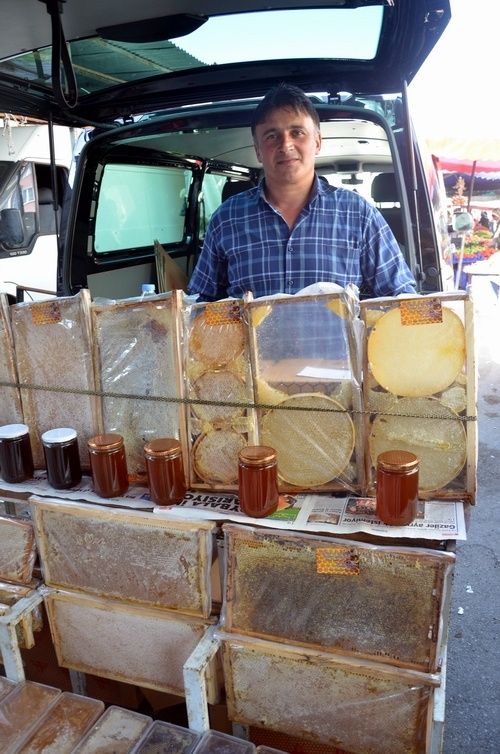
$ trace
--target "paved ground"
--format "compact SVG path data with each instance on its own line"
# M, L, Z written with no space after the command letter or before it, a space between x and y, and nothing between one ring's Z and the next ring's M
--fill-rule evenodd
M500 301L494 297L489 280L478 279L473 282L473 291L476 308L476 339L478 343L479 392L478 406L479 416L479 449L477 506L473 509L467 542L458 543L449 638L444 754L500 754L500 479Z

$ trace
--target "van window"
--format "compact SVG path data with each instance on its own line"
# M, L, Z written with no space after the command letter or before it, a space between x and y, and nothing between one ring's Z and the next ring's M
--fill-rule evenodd
M204 238L210 220L213 213L221 203L222 199L222 188L226 181L226 175L206 172L203 178L202 190L199 200L199 208L200 214L199 231L200 239Z
M36 209L33 167L31 163L23 163L13 174L3 190L0 201L0 244L7 249L25 248L29 247L35 235L36 229L35 225ZM22 229L22 234L13 231L13 224L8 215L13 211L19 212Z
M192 174L189 170L167 166L155 166L108 163L104 169L100 185L96 211L94 249L97 255L131 248L151 246L156 238L163 244L177 243L183 240L186 205Z

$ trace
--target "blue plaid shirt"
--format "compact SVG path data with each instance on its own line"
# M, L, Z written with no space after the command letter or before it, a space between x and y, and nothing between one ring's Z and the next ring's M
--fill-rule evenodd
M263 184L234 196L223 202L212 216L199 259L189 284L189 293L199 293L201 299L209 301L228 297L241 298L245 292L251 291L254 297L284 293L292 294L312 283L330 281L345 287L350 282L371 296L390 296L415 291L415 281L403 258L393 234L378 210L355 192L333 187L316 177L311 199L302 210L292 230L265 198Z

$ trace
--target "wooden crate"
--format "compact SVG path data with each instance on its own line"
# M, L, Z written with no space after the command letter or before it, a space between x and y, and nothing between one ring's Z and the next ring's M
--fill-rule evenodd
M364 463L360 427L360 376L352 324L353 318L351 296L343 292L281 297L246 302L246 318L249 328L249 338L255 400L259 408L257 412L258 438L261 443L277 448L280 487L283 492L311 489L326 491L357 492L363 487Z
M139 299L135 298L91 306L96 383L105 394L102 399L102 431L118 433L124 437L130 481L146 481L146 473L143 449L144 443L157 438L168 437L185 440L185 414L182 399L183 386L178 358L179 350L179 337L177 312L179 301L179 292Z
M19 584L27 584L31 583L36 556L36 546L33 526L31 522L7 516L0 516L0 579Z
M37 581L33 580L30 585L17 585L6 582L0 582L0 652L5 674L10 679L14 681L23 681L25 677L24 665L20 650L24 648L31 649L35 644L34 632L41 630L43 626L41 609L42 595Z
M208 617L212 610L211 587L212 546L215 524L208 521L188 521L174 520L151 513L32 497L31 506L45 582L48 586L85 592L98 596L118 599L125 603L136 603L179 611L202 617Z
M53 641L59 665L71 669L115 680L182 696L184 695L183 664L201 639L210 624L209 620L196 619L159 609L128 605L108 599L101 599L70 592L54 591L46 594L45 601ZM210 686L209 696L213 703L217 701L218 689L214 665Z
M420 458L419 495L422 499L461 500L474 504L476 491L477 447L477 373L474 338L473 303L467 292L407 298L366 300L360 303L360 315L365 327L363 350L364 374L365 446L367 494L373 494L376 475L376 455L384 450L397 449L413 452Z
M226 568L226 589L222 620L226 631L296 644L344 655L350 655L432 673L440 667L442 643L446 631L455 555L419 548L366 544L342 539L229 524L225 524Z
M262 727L326 745L333 745L352 754L421 754L427 750L432 714L433 689L439 684L439 677L414 671L397 669L388 665L340 657L310 649L221 633L224 675L229 718L234 722Z
M0 382L5 384L0 384L0 425L15 423L22 423L23 419L20 393L17 385L17 375L10 317L10 310L6 293L0 292Z
M70 426L77 430L82 468L89 469L89 462L86 441L97 431L98 402L96 397L92 354L90 308L90 293L85 289L75 296L13 305L11 311L17 368L20 383L24 421L29 426L34 460L36 468L45 468L41 436L43 432L53 428Z
M190 489L237 490L238 470L238 451L254 441L253 394L250 375L247 333L244 325L242 301L231 301L194 304L185 307L183 315L184 348L183 355L186 395L189 403L187 412L188 438L187 452L190 460Z

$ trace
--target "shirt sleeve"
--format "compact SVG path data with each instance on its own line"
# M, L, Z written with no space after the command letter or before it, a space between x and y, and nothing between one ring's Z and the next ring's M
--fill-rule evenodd
M416 293L416 282L405 260L394 235L381 214L376 208L370 207L364 240L365 248L362 265L363 278L375 296L396 296L402 293Z
M214 213L208 226L201 252L188 285L188 293L193 294L199 294L200 299L207 301L214 301L226 297L228 284L227 271L227 266L224 253L217 243L218 234L218 213Z

